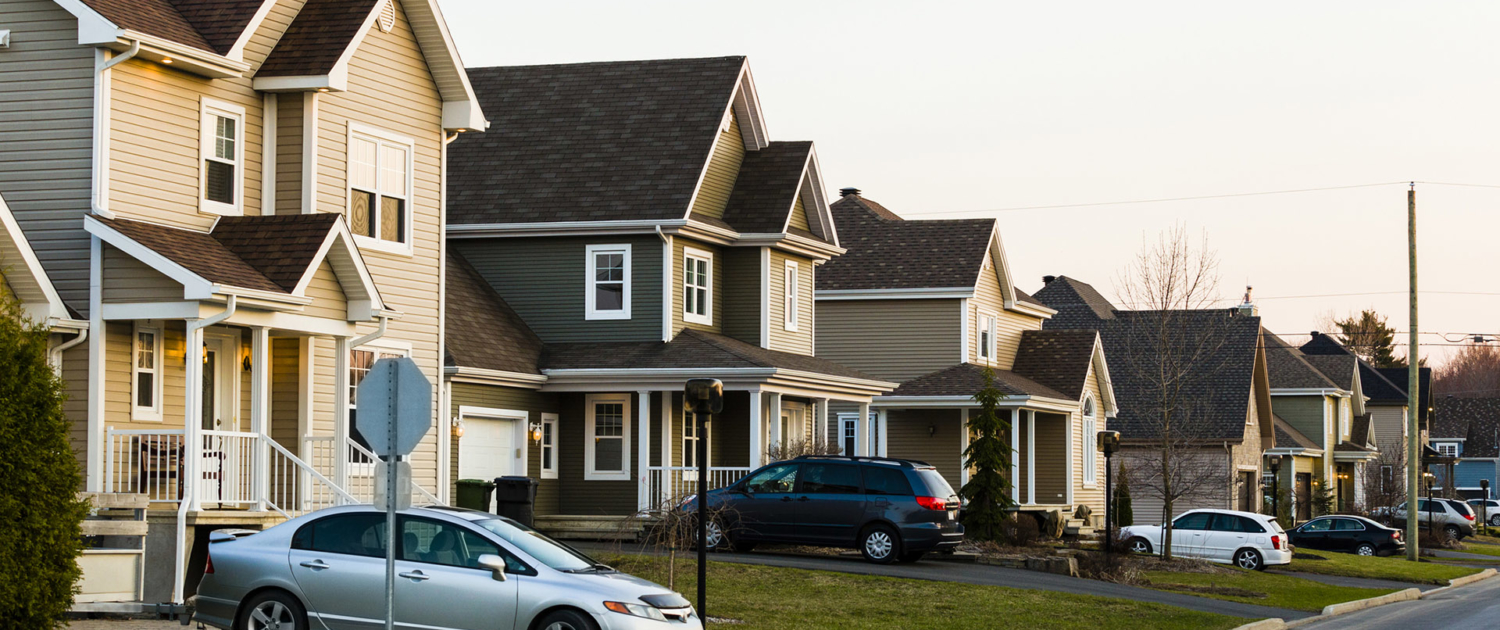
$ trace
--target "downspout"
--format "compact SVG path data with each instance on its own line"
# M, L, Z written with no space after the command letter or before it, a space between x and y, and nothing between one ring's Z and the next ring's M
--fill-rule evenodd
M198 422L192 422L194 405L189 405L185 413L185 470L178 482L184 487L177 514L174 577L172 602L176 604L184 603L185 564L187 559L186 538L186 520L188 511L195 503L196 484L192 482L197 474L198 444ZM197 333L204 328L215 325L234 315L237 309L237 296L228 294L225 311L208 318L186 321L185 332L186 343L191 344L198 338Z
M380 338L386 335L389 316L385 315L381 315L379 321L379 326L377 330L367 335L356 338L349 342L350 349L354 349L367 344Z
M49 357L50 361L58 375L61 376L63 353L87 340L89 335L89 328L80 329L76 337L63 343L52 349L49 353Z
M110 59L100 66L96 72L102 72L137 55L140 51L141 44L139 40L135 40L127 51Z

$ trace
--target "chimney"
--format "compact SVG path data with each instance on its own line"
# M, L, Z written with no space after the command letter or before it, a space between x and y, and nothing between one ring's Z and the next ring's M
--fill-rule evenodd
M1239 314L1243 316L1253 317L1258 316L1258 307L1253 303L1252 298L1253 287L1247 284L1243 303L1236 308Z
M854 196L860 196L861 190L857 188L853 187L846 187L840 189L840 193L841 197Z
M1042 278L1044 285L1050 284L1051 282L1055 281L1057 277L1053 275L1046 275Z
M1315 330L1310 332L1310 338L1312 339L1316 339L1320 337L1321 333Z

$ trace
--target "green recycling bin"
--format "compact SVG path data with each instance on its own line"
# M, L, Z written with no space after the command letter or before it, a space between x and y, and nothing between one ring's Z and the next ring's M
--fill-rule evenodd
M457 503L458 507L490 512L492 503L492 497L495 485L492 481L480 479L462 479L457 482Z

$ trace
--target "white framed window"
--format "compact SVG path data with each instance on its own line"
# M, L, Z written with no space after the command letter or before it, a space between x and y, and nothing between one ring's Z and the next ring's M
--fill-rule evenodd
M997 321L993 314L980 313L977 319L978 330L977 335L978 347L977 351L979 358L987 362L994 361L996 354Z
M590 394L585 397L585 480L631 480L630 461L631 400L629 394Z
M1339 436L1349 436L1351 429L1350 425L1351 421L1351 407L1348 400L1340 400L1339 405Z
M132 420L145 421L162 421L163 346L162 329L158 327L137 324L133 330L132 347Z
M1441 456L1446 457L1457 457L1459 452L1459 445L1455 442L1445 442L1443 443L1435 443L1434 445Z
M541 413L541 419L542 435L540 447L541 463L541 479L558 479L558 437L557 432L558 418L557 414L549 413Z
M631 319L631 245L627 244L612 245L587 245L586 250L587 265L586 320Z
M712 252L685 247L683 270L683 319L688 322L712 325L713 278L713 256Z
M384 358L396 358L409 356L409 349L366 346L350 350L349 367L349 390L347 394L348 418L347 437L366 451L371 447L356 427L358 386L369 372L377 360ZM373 474L374 459L357 448L350 447L346 449L347 462L368 465L370 469L354 469L358 473Z
M784 277L784 329L788 331L798 331L800 309L799 294L800 286L799 265L797 261L785 260Z
M245 108L236 105L205 98L201 100L200 155L200 193L199 210L208 213L234 216L241 215L243 206L244 132Z
M1083 484L1092 486L1097 480L1097 470L1098 447L1097 438L1098 426L1095 402L1092 396L1086 396L1082 408L1083 416L1082 420L1083 442Z
M367 126L351 122L348 127L347 161L348 203L347 217L350 228L360 246L395 253L407 254L411 252L413 170L414 140Z

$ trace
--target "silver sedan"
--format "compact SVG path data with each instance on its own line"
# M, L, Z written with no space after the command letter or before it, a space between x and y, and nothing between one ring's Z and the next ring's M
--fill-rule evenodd
M398 513L395 606L396 627L453 630L702 630L701 620L685 598L656 584L614 570L515 521L482 512L452 508L414 508ZM239 630L367 630L384 626L386 514L367 505L334 508L309 514L257 533L218 534L209 545L208 561L196 598L194 619L214 627Z

